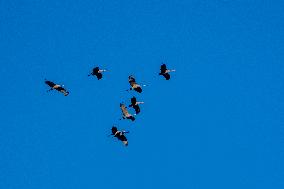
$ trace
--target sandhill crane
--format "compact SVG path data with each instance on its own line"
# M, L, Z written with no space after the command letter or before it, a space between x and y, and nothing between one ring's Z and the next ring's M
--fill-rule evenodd
M104 72L108 70L100 69L98 68L100 67L95 67L95 69L94 67L92 71L88 76L94 75L92 76L96 76L98 80L102 79L102 72Z
M137 115L140 111L140 109L139 104L143 104L145 102L138 102L136 98L136 97L133 96L131 99L131 105L130 103L129 107L133 107L135 110L135 111Z
M128 78L129 83L131 86L130 90L134 90L139 93L143 92L142 91L142 87L138 84L137 84L135 79L134 76L130 75Z
M128 141L124 134L126 133L130 133L127 131L120 131L116 128L118 127L113 126L111 130L112 134L110 135L112 135L118 139L118 140L122 141L125 146L128 146Z
M128 112L127 108L124 104L120 103L120 107L122 112L122 118L124 119L126 119L124 118L129 119L133 121L135 120L135 117L131 114Z
M70 93L60 85L56 84L53 82L46 80L45 79L45 83L50 87L51 87L48 91L48 92L54 89L64 94L64 96L66 96Z
M162 64L161 66L159 75L163 75L166 79L167 80L171 79L170 78L169 72L174 72L177 70L171 70L167 69L166 64Z

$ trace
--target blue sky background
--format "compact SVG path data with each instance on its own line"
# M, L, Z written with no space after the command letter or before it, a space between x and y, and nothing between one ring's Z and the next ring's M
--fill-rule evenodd
M2 85L0 103L0 189L57 189L98 188L137 189L160 188L201 189L216 188L221 189L258 188L284 189L284 183L284 136L283 64L284 60L284 0L229 0L129 1L104 1L46 0L8 1L0 0L0 72ZM141 106L141 114L134 123L126 120L119 121L120 115L119 102L128 103L133 94L146 103ZM113 124L130 131L128 135L129 145L126 149L118 140L107 137ZM145 87L143 93L138 95L124 91L129 88L127 76L134 73L137 80L150 86ZM63 84L70 91L70 95L66 97L56 92L46 93L47 88L44 84L44 78ZM98 65L109 70L101 82L87 76L92 67ZM162 61L175 70L170 81L166 81L157 75Z

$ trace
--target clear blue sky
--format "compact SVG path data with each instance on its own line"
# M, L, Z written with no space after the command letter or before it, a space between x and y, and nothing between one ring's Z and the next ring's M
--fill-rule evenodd
M182 189L253 189L284 189L284 136L284 73L284 0L222 0L136 1L130 0L120 1L30 0L22 1L18 0L8 1L0 0L0 75L2 83L0 105L0 189L92 189L96 188L137 189L177 188ZM134 123L124 120L119 122L120 114L119 102L129 103L129 98L134 94L123 91L129 87L127 76L134 73L138 81L148 85L137 98L146 102L141 107L141 114ZM129 145L126 149L119 141L108 137L112 124L116 124L121 128L129 130ZM56 92L46 93L47 88L44 84L44 78L64 84L71 94L66 97ZM160 65L163 60L169 67L177 70L169 82L158 76ZM92 67L98 65L109 70L101 82L87 76Z

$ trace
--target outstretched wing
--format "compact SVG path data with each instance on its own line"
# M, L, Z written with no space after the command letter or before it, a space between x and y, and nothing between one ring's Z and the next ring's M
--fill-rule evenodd
M126 137L124 136L126 135L121 135L117 137L120 141L122 141L125 146L128 146L128 141Z
M95 67L94 69L93 67L93 73L94 75L99 72L99 67Z
M120 104L120 107L122 112L124 116L128 117L129 114L127 109L124 104Z
M137 101L135 97L133 97L132 96L131 101L132 106L134 106L135 105Z
M167 80L171 79L170 78L170 74L168 73L164 73L163 75L166 79Z
M134 77L132 75L128 77L128 80L130 84L133 82L135 83L136 82Z
M136 114L140 113L140 109L139 105L135 105L134 107L133 105L134 111L135 109Z
M98 80L102 79L102 73L97 73L95 74Z
M117 127L113 126L111 130L113 135L117 132L118 128L117 130Z
M127 141L127 139L125 135L123 134L119 135L118 134L117 138L122 141Z
M46 80L45 82L49 87L53 88L56 84L50 81Z
M123 116L127 118L127 119L131 119L133 122L135 119L135 117L131 114L129 113L125 105L124 104L120 104L120 107L122 111Z
M63 87L59 86L60 87L54 88L58 91L66 91Z
M133 86L133 88L136 92L141 93L142 91L142 89L140 85L136 84Z
M69 92L64 88L60 86L54 89L64 94L64 96L70 95L69 94Z
M165 73L167 69L166 66L166 64L162 64L160 69L161 71L161 73Z

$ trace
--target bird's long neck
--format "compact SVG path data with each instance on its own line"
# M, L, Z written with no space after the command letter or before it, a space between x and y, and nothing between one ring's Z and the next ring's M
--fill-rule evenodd
M173 72L177 71L174 69L171 70L166 70L166 73Z

